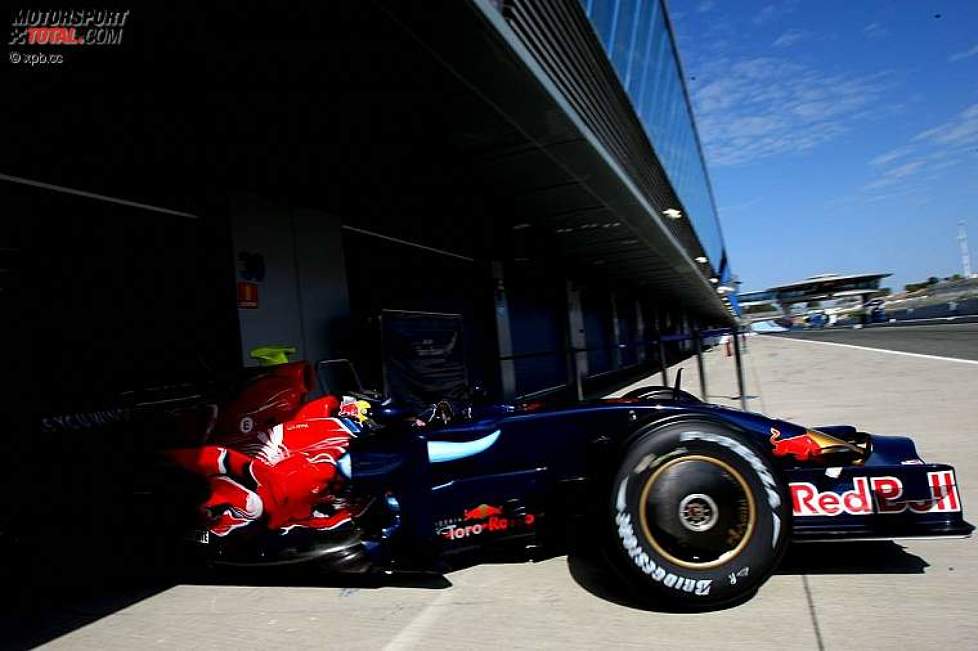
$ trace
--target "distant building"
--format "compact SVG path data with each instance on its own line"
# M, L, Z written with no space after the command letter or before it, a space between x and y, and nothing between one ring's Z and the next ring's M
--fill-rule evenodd
M783 314L790 313L792 305L817 301L834 301L856 299L861 303L879 291L881 280L893 274L885 273L853 274L844 275L829 273L815 275L800 281L773 287L760 291L739 293L740 307L747 313L777 311ZM763 310L765 305L771 306L772 310Z

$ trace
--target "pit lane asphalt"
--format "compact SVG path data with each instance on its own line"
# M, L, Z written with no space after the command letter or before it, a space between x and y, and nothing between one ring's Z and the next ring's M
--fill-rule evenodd
M938 323L928 322L920 325L907 325L899 324L874 326L859 329L847 328L831 328L765 335L813 341L828 342L913 353L971 360L978 360L978 323L956 323L952 322Z
M749 601L727 610L698 614L670 614L641 610L609 582L589 575L588 569L562 556L539 563L485 564L447 574L444 583L373 588L302 585L177 585L131 598L124 607L106 597L45 615L45 621L67 620L66 633L49 644L55 648L130 649L152 645L179 648L242 647L343 648L637 648L848 649L973 648L978 638L978 556L975 539L796 545L782 569ZM913 435L923 458L955 464L965 511L974 523L978 507L978 365L813 344L789 337L749 336L745 354L749 409L812 425L852 422L871 432ZM705 355L711 402L737 405L734 361L720 348ZM685 362L684 388L699 392L695 361ZM657 375L640 384L661 384Z

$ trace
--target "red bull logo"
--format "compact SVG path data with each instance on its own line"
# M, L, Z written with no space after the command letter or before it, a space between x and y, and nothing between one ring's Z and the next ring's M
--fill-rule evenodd
M344 397L343 402L339 405L338 415L355 421L361 425L366 421L370 408L369 402L362 400L357 400L348 397Z
M463 520L481 520L486 519L492 516L501 516L503 513L502 507L489 505L484 503L476 507L463 511Z
M807 433L786 439L782 439L780 430L772 427L770 441L774 447L773 452L774 456L781 457L791 456L797 460L803 462L808 460L821 454L821 446L810 438Z
M903 484L899 478L889 476L871 477L853 477L853 489L841 493L819 491L815 485L807 482L796 482L789 484L794 516L836 516L842 514L856 515L895 514L909 511L915 513L944 512L959 512L961 508L953 472L948 470L927 473L931 499L916 501L902 500Z
M861 455L861 450L857 447L833 436L818 431L808 430L803 434L785 439L781 438L782 434L776 427L770 427L771 436L769 440L773 447L773 455L777 457L791 457L800 462L804 462L815 459L829 453L844 452L852 452Z

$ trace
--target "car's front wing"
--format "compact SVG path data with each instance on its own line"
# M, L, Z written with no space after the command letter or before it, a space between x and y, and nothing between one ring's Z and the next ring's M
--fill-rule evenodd
M793 539L798 540L838 540L925 537L968 536L975 527L964 520L962 503L953 467L943 464L910 463L898 465L853 466L830 468L800 468L787 471L793 512Z

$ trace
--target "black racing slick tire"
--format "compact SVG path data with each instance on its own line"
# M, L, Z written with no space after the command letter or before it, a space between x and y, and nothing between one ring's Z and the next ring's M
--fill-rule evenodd
M706 610L736 603L748 598L765 582L781 561L791 532L791 507L786 485L769 459L746 437L722 425L707 421L681 421L653 428L637 436L624 455L611 486L609 555L638 600L679 610Z
M664 400L666 401L677 400L681 402L691 402L698 403L702 402L699 398L681 389L677 391L673 387L659 386L644 386L632 390L622 396L622 398L629 399L652 400Z

